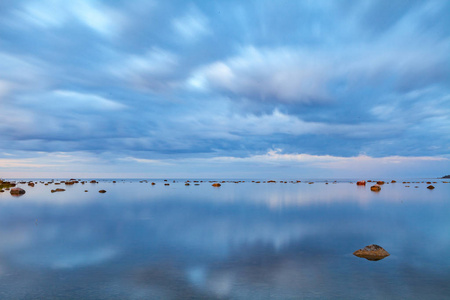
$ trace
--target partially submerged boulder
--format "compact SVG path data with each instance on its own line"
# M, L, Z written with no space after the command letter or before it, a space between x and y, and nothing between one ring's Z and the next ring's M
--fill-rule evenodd
M211 185L214 187L219 187L222 185L219 183L215 183Z
M99 193L106 193L106 190L99 190Z
M358 250L353 253L356 256L367 259L367 260L376 261L383 259L388 256L390 255L385 249L380 246L375 244L372 244Z
M64 192L65 190L66 189L58 188L56 189L51 190L51 193L60 192Z
M21 189L23 188L16 187L15 188L11 188L10 190L10 194L13 195L22 195L26 193L25 190Z
M362 180L363 181L357 181L357 185L364 185L365 186L366 185L366 181Z
M371 191L373 191L377 192L381 190L381 188L378 184L374 184L376 185L371 186Z
M432 185L430 185L426 187L428 188L426 189L432 189L436 188Z

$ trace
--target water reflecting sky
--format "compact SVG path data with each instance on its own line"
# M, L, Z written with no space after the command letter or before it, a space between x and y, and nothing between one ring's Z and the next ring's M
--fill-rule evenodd
M7 299L53 298L96 299L303 299L307 298L372 299L400 298L441 299L450 295L450 206L449 201L450 185L439 180L434 190L426 190L427 183L385 184L379 193L370 192L370 186L360 187L348 182L328 183L225 183L219 188L213 188L209 182L187 186L181 180L166 186L159 180L155 186L128 180L114 183L109 180L93 184L62 186L67 191L60 193L50 193L55 186L38 184L34 187L22 186L28 192L22 197L12 197L8 192L0 193L0 298ZM354 251L372 243L382 245L391 255L385 259L375 262L352 256ZM105 194L98 194L99 189L108 190Z

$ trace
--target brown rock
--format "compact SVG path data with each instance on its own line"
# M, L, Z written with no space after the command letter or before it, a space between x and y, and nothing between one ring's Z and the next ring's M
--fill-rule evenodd
M371 186L371 191L373 191L377 192L381 190L381 188L378 184L374 184L376 185Z
M22 195L26 193L25 190L21 189L23 188L16 187L15 188L11 188L10 190L10 194L13 195Z
M353 253L356 256L363 258L365 258L372 261L377 261L383 259L388 256L390 255L387 251L380 246L373 244L372 244L358 250Z
M432 189L436 188L432 185L430 185L426 187L428 188L426 189Z
M106 190L99 190L99 193L106 193Z
M219 187L222 185L219 183L215 183L211 185L214 187Z
M358 180L357 185L364 185L365 187L366 183L363 179L363 181L359 181Z
M66 189L58 188L50 191L52 192L50 193L59 192L64 192L65 190Z
M377 182L378 185L382 185L386 182L382 181L377 181Z

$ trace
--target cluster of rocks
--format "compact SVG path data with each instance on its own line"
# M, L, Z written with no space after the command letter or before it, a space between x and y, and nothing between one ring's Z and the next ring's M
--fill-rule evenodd
M59 185L63 184L67 186L75 185L79 183L83 185L87 183L94 184L98 184L98 180L84 180L72 178L68 180L61 180L57 181L53 179L49 181L20 181L19 184L25 184L30 187L34 187L38 183L46 185ZM379 192L384 184L395 183L398 181L394 180L388 181L378 180L360 180L356 182L356 186L366 186L367 183L374 183L374 185L370 186L370 190L374 192ZM189 186L193 184L197 186L204 182L209 182L214 187L219 187L225 183L245 183L245 180L224 181L208 180L205 181L201 180L187 180L183 182L185 186ZM19 188L12 190L10 189L16 186L16 182L12 182L0 180L0 193L9 190L12 195L21 195L25 194L25 190ZM278 183L284 183L282 184L291 183L296 184L300 183L309 184L314 184L314 181L306 181L296 180L286 181L282 180L278 181L274 180L267 180L263 181L259 180L252 180L251 182L256 184L265 183L271 184ZM428 184L427 189L432 190L436 187L431 183L435 184L438 182L427 181L426 184ZM156 182L147 180L140 180L139 183L149 183L153 186L157 184ZM51 193L66 191L65 189L57 188L51 190ZM403 184L418 183L425 183L425 181L417 182L403 181ZM171 186L167 179L163 179L164 186ZM319 181L326 184L332 183L335 184L338 182L336 181ZM106 193L106 190L99 190L99 193ZM112 180L112 183L117 183L117 180ZM174 184L179 181L171 180ZM442 183L450 183L447 181L442 181ZM414 188L420 188L417 184ZM409 185L405 185L405 187L410 187ZM83 191L88 192L88 189ZM448 178L447 176L441 178ZM350 181L349 181L349 183L355 183Z

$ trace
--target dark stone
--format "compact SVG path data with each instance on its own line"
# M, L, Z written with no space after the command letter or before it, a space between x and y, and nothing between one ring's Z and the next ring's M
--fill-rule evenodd
M11 188L10 190L10 194L13 195L22 195L26 193L25 190L22 189L22 188L14 187L16 188Z

